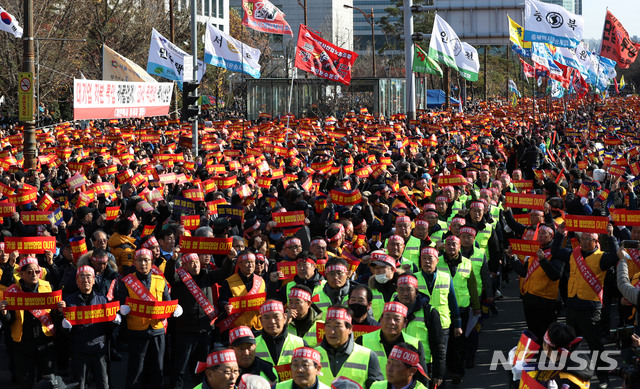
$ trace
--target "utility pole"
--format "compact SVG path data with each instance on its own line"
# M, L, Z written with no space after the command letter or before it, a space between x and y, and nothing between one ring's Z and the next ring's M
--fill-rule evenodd
M170 32L170 38L171 42L175 44L175 38L174 15L174 0L169 0ZM174 82L174 93L172 103L172 109L173 113L171 115L171 119L178 119L178 114L177 87L176 89L177 83Z
M197 60L198 56L197 43L197 15L196 0L191 0L191 45L192 49L193 69L193 82L197 84L198 78L198 71ZM194 158L198 156L198 117L196 114L192 127L192 140L193 154ZM193 92L197 95L197 90Z
M304 21L304 25L307 26L308 26L307 19L307 0L297 0L299 5L303 8ZM304 72L304 77L307 78L309 77L309 73L308 72Z
M35 71L34 29L33 24L33 0L24 0L23 5L24 22L23 37L23 53L22 72L31 73L31 80ZM35 169L37 165L36 153L35 122L33 118L33 113L32 111L30 120L22 121L23 131L23 152L24 158L23 169ZM32 100L31 106L32 108L34 103ZM30 86L33 90L33 85Z
M345 8L353 9L361 12L365 19L371 26L372 48L372 55L373 77L377 77L376 69L375 42L374 19L374 12L372 7L370 14L365 13L362 9L345 4L344 7Z
M416 120L415 76L412 69L413 65L413 27L412 0L404 0L404 38L405 60L405 69L406 83L405 87L407 120Z

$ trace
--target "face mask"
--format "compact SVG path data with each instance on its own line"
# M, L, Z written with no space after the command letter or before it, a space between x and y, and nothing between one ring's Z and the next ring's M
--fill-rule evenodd
M387 277L386 273L382 273L384 274L379 274L375 275L375 278L378 283L383 284L387 283L390 279Z
M269 237L274 241L277 241L281 239L283 235L283 233L270 233Z
M361 317L367 313L368 309L366 305L357 303L352 303L354 304L349 304L348 306L353 312L355 317Z

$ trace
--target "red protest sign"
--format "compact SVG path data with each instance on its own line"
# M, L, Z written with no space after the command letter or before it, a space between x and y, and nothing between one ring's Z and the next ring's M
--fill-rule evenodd
M185 253L208 254L221 254L228 255L232 246L233 238L214 238L204 237L182 236L180 239L180 243L181 251Z
M609 217L591 216L565 215L565 226L567 231L572 231L592 233L606 234L609 220Z
M305 221L305 216L304 211L293 211L291 212L278 212L272 214L273 220L277 223L277 227L280 228L304 225Z
M73 191L85 185L86 181L84 177L84 176L79 173L76 173L75 175L66 180L66 182L68 185L70 190Z
M62 290L52 291L54 292L40 293L14 292L3 292L3 299L8 302L7 309L10 310L26 310L49 309L56 309L58 302L62 301Z
M110 322L115 319L120 307L120 303L117 301L111 303L85 306L73 306L64 308L64 317L73 325L89 324L105 322Z
M280 261L282 262L277 262L277 271L282 273L284 275L278 279L292 279L294 275L298 274L297 273L296 262L294 261Z
M22 211L21 214L21 220L24 225L47 225L52 223L49 219L49 215L52 213L48 211Z
M5 245L5 252L17 251L21 254L44 254L44 251L47 250L55 252L56 248L56 241L55 237L46 237L7 237L4 239Z
M239 313L251 311L258 311L263 304L266 300L266 293L258 293L254 294L250 294L238 297L233 297L229 299L229 304L233 306L232 313Z
M126 300L126 304L130 307L131 311L129 314L134 316L151 319L165 319L171 316L176 309L178 304L178 300L164 301L149 301L134 299L127 297Z
M189 230L193 230L197 229L200 225L200 216L198 215L190 215L188 216L181 216L180 219L181 224L185 229Z
M352 331L355 336L359 337L365 334L370 333L376 331L381 328L380 326L360 325L352 325ZM317 322L316 327L316 337L319 345L321 343L324 337L325 329L325 322Z
M517 239L509 239L509 243L514 254L518 255L529 256L533 256L537 255L537 252L540 246L540 245L537 241Z
M610 208L610 214L613 222L620 226L640 226L640 211L633 211L624 209Z
M437 182L438 184L441 188L447 186L464 186L468 184L467 180L464 176L460 175L445 175L439 177Z
M118 206L113 206L109 207L106 207L106 220L115 220L118 216L120 212L120 207Z
M506 195L505 206L512 208L522 208L543 210L546 199L546 195L540 195L526 194L514 193L508 192Z
M511 182L513 183L515 188L516 188L522 192L533 190L534 185L533 184L533 180L515 180Z

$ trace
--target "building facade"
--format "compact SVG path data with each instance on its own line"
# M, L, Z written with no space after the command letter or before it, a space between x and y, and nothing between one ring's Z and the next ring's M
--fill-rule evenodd
M197 21L200 23L210 22L212 25L225 32L229 32L229 0L195 0L197 8ZM190 12L191 0L174 0L174 9L178 12ZM166 2L166 8L169 8L168 0Z

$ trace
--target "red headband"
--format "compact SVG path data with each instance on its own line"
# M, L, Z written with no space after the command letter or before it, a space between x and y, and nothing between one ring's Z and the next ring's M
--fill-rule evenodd
M405 243L403 238L401 236L397 235L393 235L389 237L389 242L397 241L403 243L403 244Z
M326 266L325 271L327 273L333 271L341 271L346 272L348 271L347 267L341 264L333 264L335 265Z
M293 287L290 291L288 297L289 299L294 298L298 298L308 302L312 301L311 300L311 294L308 292L304 290Z
M256 257L254 253L249 252L238 256L237 261L238 262L245 260L247 260L248 261L253 259L255 262Z
M426 220L422 219L417 219L415 225L417 226L421 225L419 226L427 226L428 228L428 222Z
M474 201L470 204L470 208L472 208L476 207L484 209L484 203L480 201Z
M301 245L301 243L300 239L296 238L291 238L285 241L285 247L289 247L289 246L297 244L297 245Z
M446 200L448 200L446 196L437 196L435 200L435 202L446 202L444 203L449 202Z
M282 302L278 301L271 301L271 302L264 304L260 307L260 314L262 315L268 313L277 312L284 313L284 308Z
M197 254L191 253L189 254L184 254L181 259L183 265L184 264L192 261L196 261L200 259L199 258Z
M465 233L469 234L475 237L477 233L475 229L472 227L464 226L466 227L461 227L460 232L460 234Z
M92 276L95 276L95 270L90 266L84 265L86 266L81 266L77 269L76 273L76 277L78 277L81 273L86 271L87 272L91 273Z
M415 367L419 370L418 371L426 377L428 377L422 366L420 364L420 359L418 354L410 350L402 348L398 346L394 346L390 353L388 358L396 360L404 363L410 366Z
M232 343L239 338L246 337L256 338L255 337L253 333L249 327L245 326L240 326L232 330L229 334L229 338L230 344L234 344Z
M453 241L459 243L460 243L460 238L456 237L458 236L451 235L449 236L444 240L447 241Z
M323 243L327 244L326 243L324 239L315 239L310 242L310 246L312 246Z
M135 252L135 257L136 259L142 256L148 256L149 258L153 258L153 253L149 249L143 248L144 249L140 249Z
M151 247L159 244L155 236L152 236L142 244L142 247L147 249L151 248Z
M257 222L252 226L248 227L245 231L245 233L249 233L254 231L260 227L261 225L259 221L255 221Z
M30 264L34 264L39 266L38 260L34 257L32 256L28 256L21 259L19 263L19 268L21 269L26 266Z
M411 285L417 288L418 286L418 281L416 277L412 275L403 275L398 278L397 285Z
M459 217L454 217L451 222L452 224L454 223L458 223L462 225L465 225L466 223L466 219Z
M424 254L433 255L431 256L438 257L439 255L439 254L438 250L432 247L426 247L421 250L421 255Z
M411 219L407 216L400 216L396 218L396 224L401 223L410 223L411 221Z
M316 350L312 348L308 347L300 347L295 349L294 348L292 359L299 359L299 358L312 360L317 366L321 366L321 357L320 353Z
M352 319L350 315L346 309L342 308L332 308L330 307L327 312L327 316L326 319L327 321L332 319L339 320L343 320L351 324L352 320Z
M206 368L213 367L226 363L237 362L236 356L234 350L228 349L215 352L208 355L206 362L198 362L196 369L196 373L202 373Z
M406 318L408 313L408 310L406 306L401 303L397 302L389 302L384 304L383 314L386 313L396 313L401 315Z

